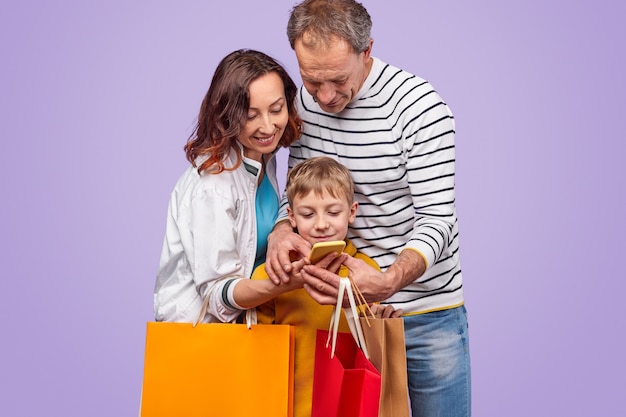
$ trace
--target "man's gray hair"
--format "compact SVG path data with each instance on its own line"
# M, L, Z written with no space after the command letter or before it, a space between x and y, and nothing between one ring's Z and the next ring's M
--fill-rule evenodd
M293 7L287 26L287 37L293 50L296 40L307 34L307 43L314 44L328 45L333 39L337 37L346 41L351 45L356 54L365 51L369 46L372 23L370 15L362 4L353 0L306 0Z

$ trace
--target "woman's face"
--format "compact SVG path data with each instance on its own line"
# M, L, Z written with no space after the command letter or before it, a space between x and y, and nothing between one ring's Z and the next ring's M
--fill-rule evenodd
M277 73L271 72L256 79L250 83L249 90L250 104L247 115L247 119L242 131L238 137L239 141L243 146L245 156L260 162L263 155L271 153L276 149L288 123L288 106L284 90L283 82Z

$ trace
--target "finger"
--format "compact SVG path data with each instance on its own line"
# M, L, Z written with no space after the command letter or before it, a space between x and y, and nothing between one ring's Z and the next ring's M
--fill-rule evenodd
M278 284L283 283L288 283L290 280L290 275L293 271L292 261L289 255L289 251L282 251L277 253L277 256L273 260L272 267L273 267Z
M307 270L312 271L328 272L310 265L303 268L301 272L305 288L311 297L321 304L336 304L338 292L337 287L314 274L307 272Z
M351 257L345 254L340 254L340 255L333 259L327 267L326 269L331 272L336 273L340 270L341 266L346 258L347 258Z
M395 311L393 307L389 305L387 305L383 310L383 318L391 318L394 312Z
M299 255L299 257L307 258L311 251L312 247L312 245L306 240L299 235L295 235L299 237L294 246Z
M332 267L331 267L335 262L339 256L336 252L331 252L325 256L319 261L315 264L317 266L324 269L328 269L334 272L339 268L337 266L334 271ZM341 264L340 262L339 265Z
M393 307L392 307L388 305L374 304L370 304L370 307L377 318L389 318L393 312Z
M292 265L291 264L292 260L291 260L289 251L283 251L279 252L277 257L278 261L278 265L280 266L280 270L279 274L282 277L290 272L291 272Z
M370 309L375 316L381 318L382 318L382 311L381 313L382 307L378 304L370 303L369 305Z
M299 273L304 266L310 264L310 260L307 258L302 258L291 263L291 273L294 274Z
M320 292L316 290L316 288L304 282L303 287L308 294L320 305L336 305L336 296L331 296Z
M265 271L268 276L268 277L272 282L275 285L279 285L281 281L280 277L277 275L271 261L271 259L268 259L265 264Z
M355 269L359 264L361 260L351 256L346 256L344 260L343 259L343 264L345 265L351 270Z
M404 313L402 309L397 309L396 311L395 309L391 317L393 318L397 318L402 317L403 313Z

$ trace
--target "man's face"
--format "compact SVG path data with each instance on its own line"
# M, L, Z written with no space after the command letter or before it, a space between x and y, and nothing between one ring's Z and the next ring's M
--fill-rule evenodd
M352 48L345 40L337 38L328 45L314 47L306 46L300 38L295 43L294 48L298 62L304 87L312 95L323 110L330 113L340 113L353 99L362 86L371 68L371 60L370 53L373 40L370 40L370 45L366 51L355 54Z

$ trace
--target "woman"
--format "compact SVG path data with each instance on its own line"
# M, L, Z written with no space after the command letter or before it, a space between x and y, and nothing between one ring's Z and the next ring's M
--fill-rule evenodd
M279 195L277 187L275 154L280 146L287 147L299 138L302 126L294 105L297 88L285 69L271 57L255 50L238 50L225 57L218 66L200 109L197 125L185 148L187 158L191 164L178 181L172 193L169 205L166 230L154 294L155 320L160 321L195 322L199 317L203 301L208 298L208 310L201 322L232 322L245 309L253 305L238 305L234 289L258 304L301 284L294 280L290 285L272 286L249 280L254 268L265 261L267 236L273 227L279 207Z

